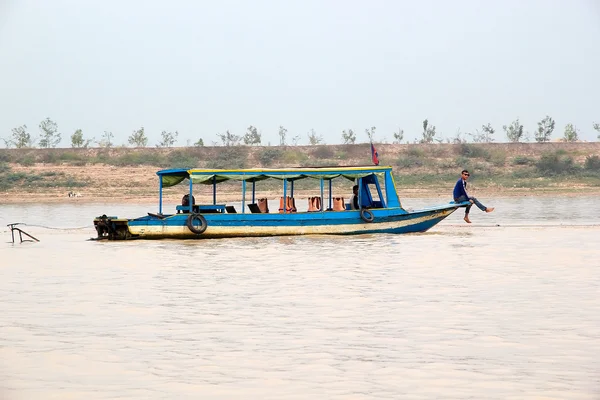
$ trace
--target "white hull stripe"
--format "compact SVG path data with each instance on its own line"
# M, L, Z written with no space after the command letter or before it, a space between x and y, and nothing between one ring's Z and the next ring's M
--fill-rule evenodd
M142 237L199 237L229 237L260 236L295 235L320 234L353 234L372 231L387 231L404 228L437 219L441 220L451 214L456 209L448 209L419 217L406 219L400 221L353 224L327 225L301 226L213 226L209 224L205 232L200 235L193 234L186 226L146 225L129 226L130 233Z

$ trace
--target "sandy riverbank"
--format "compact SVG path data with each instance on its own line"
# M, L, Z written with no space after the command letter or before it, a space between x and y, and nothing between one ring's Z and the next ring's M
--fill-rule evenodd
M290 165L360 165L367 149L364 144L349 145L266 147L240 146L233 149L220 147L165 149L138 148L84 149L0 149L0 164L5 180L0 179L0 204L47 203L96 203L155 204L158 200L158 181L155 172L165 166L130 165L135 162L154 160L165 162L173 168L180 161L206 167L208 160L243 158L244 165L257 166L267 162L265 154L278 156L266 165L273 167ZM558 154L580 170L590 156L600 156L600 143L521 143L491 144L380 145L380 154L394 166L397 190L401 198L438 198L444 201L450 198L457 174L464 167L474 171L469 192L479 198L542 196L600 196L600 183L592 170L589 175L540 174L536 166L545 154ZM240 186L223 184L219 186L218 202L240 201ZM171 204L180 202L182 195L188 191L184 184L164 190L164 201ZM257 184L257 196L276 200L282 195L275 184ZM347 181L334 182L333 196L350 197L351 187ZM211 203L212 199L210 187L200 187L193 192L198 203ZM321 194L316 186L300 185L295 197L304 198ZM70 191L81 195L76 197L67 197Z

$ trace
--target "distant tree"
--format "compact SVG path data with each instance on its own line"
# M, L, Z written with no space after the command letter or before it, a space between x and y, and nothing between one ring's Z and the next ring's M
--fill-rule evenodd
M578 130L577 128L573 126L574 125L570 123L565 126L565 127L563 139L565 142L574 142L578 141Z
M600 133L600 125L599 123L594 123L593 125L593 129ZM600 139L600 134L599 134L597 138Z
M301 139L301 136L299 135L295 135L292 139L292 144L293 146L297 146L299 143Z
M348 131L344 130L342 131L342 135L343 143L346 144L354 144L356 140L356 136L352 129L348 129Z
M58 131L58 125L48 117L39 124L39 128L41 132L39 143L41 148L52 148L56 147L61 140L61 135Z
M376 129L376 128L377 127L373 126L369 129L365 129L365 132L369 140L369 142L373 142Z
M12 129L12 138L8 141L17 148L29 148L34 147L34 141L31 136L31 135L27 130L27 125L22 125Z
M489 122L487 125L482 125L482 130L484 142L489 143L493 142L494 140L492 136L494 135L495 131L495 130L491 125Z
M323 142L323 138L322 136L317 134L314 129L310 129L312 130L308 133L307 132L308 140L310 145L315 145L322 144Z
M91 139L85 139L83 138L83 134L81 129L77 129L71 136L71 147L76 148L87 148L89 145L93 140L93 138Z
M202 147L204 146L204 142L202 138L199 138L197 142L194 143L194 146L197 147Z
M172 132L163 130L161 133L161 140L157 146L158 147L171 147L176 143L178 135L178 131Z
M257 128L253 126L249 126L246 133L243 138L244 144L249 145L260 145L261 143L261 134L259 133L258 132Z
M492 137L495 132L494 128L492 127L490 123L486 124L488 125L482 125L482 126L481 130L477 129L475 134L470 134L468 135L472 136L473 142L478 143L490 143L494 141L493 137Z
M97 142L100 147L109 148L113 146L112 140L114 137L113 133L109 131L104 131L99 142Z
M280 146L285 146L286 144L287 129L282 126L279 126L279 130L278 133L280 140Z
M240 144L241 138L239 135L232 134L228 129L225 134L217 134L217 135L221 140L223 146L235 146Z
M83 147L84 143L83 134L81 129L77 129L71 136L71 147L76 148L78 148Z
M446 143L457 144L467 143L468 141L467 139L462 137L463 133L462 133L460 128L458 128L454 137L448 138L446 138ZM479 132L478 130L476 134L465 133L467 134L465 135L471 135L475 141L476 137L478 139ZM437 143L442 143L439 141L437 139L435 140L439 142Z
M555 121L549 116L547 116L538 123L538 128L535 134L535 138L536 142L541 143L550 141L553 132L555 128Z
M394 140L393 143L400 144L404 137L404 132L403 130L399 128L398 131L393 133Z
M507 137L510 142L518 142L522 139L523 135L523 125L521 124L520 123L518 118L509 125L504 125L503 128Z
M143 125L140 129L136 130L134 130L130 136L128 138L128 143L133 145L136 147L146 147L148 142L148 138L145 134L145 131Z
M433 143L435 135L436 135L436 127L432 125L430 126L427 118L423 122L423 129L422 138L419 143Z

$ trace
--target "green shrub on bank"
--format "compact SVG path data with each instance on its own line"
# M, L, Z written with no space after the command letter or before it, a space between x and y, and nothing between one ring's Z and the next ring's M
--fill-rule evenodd
M323 145L318 145L320 146L315 146L315 148L312 152L312 154L315 158L320 159L329 159L334 158L334 153L333 149L329 146Z
M539 174L537 170L533 168L522 168L524 169L519 169L512 172L510 175L513 178L522 179L535 178L539 177Z
M62 182L58 182L62 184L60 185L55 185L58 187L63 186L61 187L71 188L82 187L86 187L90 184L89 183L85 181L79 181L71 177L68 177L67 179Z
M458 155L468 158L479 158L490 159L490 153L484 148L478 145L462 143L458 147Z
M8 190L20 187L35 188L62 187L68 188L88 186L87 182L75 180L73 177L65 177L65 172L48 171L38 174L33 174L25 172L12 172L12 170L7 164L0 164L0 190Z
M409 156L400 156L396 161L395 165L401 168L411 168L420 167L424 165L424 159L425 158L408 155Z
M10 172L10 168L7 172L0 175L0 190L9 190L15 186L25 178L27 174L23 172Z
M110 155L108 150L102 150L97 153L95 160L91 161L94 163L101 163L111 165L113 165L111 159Z
M259 151L257 157L262 166L267 167L271 166L282 158L283 153L280 149L276 148L267 147Z
M216 153L213 157L206 161L206 167L210 169L241 169L246 168L248 152L243 146L224 146L218 149Z
M35 158L31 155L28 154L16 160L17 163L24 166L31 166L35 164Z
M453 186L456 181L457 174L448 172L435 174L409 173L399 171L398 173L394 172L394 179L399 185L419 188L426 187L434 187L438 188L442 191L447 190L449 195L451 195Z
M417 157L421 158L425 156L425 154L424 150L416 145L410 145L410 146L407 151L408 156Z
M308 157L305 153L298 150L289 149L284 151L283 155L283 159L284 163L290 166L294 166L299 165L303 162L309 159L308 158Z
M44 154L43 152L39 161L43 163L54 164L58 163L58 157L57 153L53 152L45 152Z
M592 156L587 156L584 163L584 167L586 170L593 171L600 171L600 157L596 155L590 155Z
M54 177L63 176L65 175L64 172L49 171L45 171L40 174L41 177Z
M198 158L188 152L181 150L171 152L168 156L168 162L169 168L175 169L180 168L186 168L190 169L198 167ZM159 158L157 158L152 165L164 165L161 163ZM157 156L159 155L155 154Z
M88 158L84 156L73 151L64 151L66 152L61 152L58 156L58 160L65 162L75 162L84 161Z
M515 157L514 158L512 162L513 165L535 165L535 159L531 157L519 155Z
M111 165L120 166L150 165L155 166L163 166L167 164L165 158L160 154L152 152L151 153L141 152L128 152L116 157L110 157L106 154L98 154L98 161Z
M565 155L564 156L565 152L561 151L557 151L553 153L546 153L542 155L540 159L536 164L536 166L540 174L547 176L550 175L558 175L566 173L572 173L576 168L572 157Z
M11 152L1 149L0 150L0 163L7 162L12 162Z
M341 151L336 151L334 155L334 158L340 160L345 160L348 158L348 154L346 151L340 150Z
M494 150L490 152L489 151L490 156L489 160L494 166L498 167L502 167L506 164L506 160L507 156L505 151L501 150Z
M469 158L462 156L458 156L454 161L454 165L455 167L459 167L462 169L466 169L470 170L473 169L473 164Z

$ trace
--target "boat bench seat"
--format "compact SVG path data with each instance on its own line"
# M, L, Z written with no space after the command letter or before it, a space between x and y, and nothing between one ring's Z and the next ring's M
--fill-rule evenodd
M268 203L268 199L266 198L260 198L257 203L261 213L269 213Z
M321 202L321 198L319 197L309 197L308 200L308 210L306 211L310 212L321 211L322 209Z
M343 197L333 197L333 211L345 211L346 209L346 205Z
M287 198L282 197L280 198L280 202L279 213L283 213L285 209L286 213L293 213L297 211L297 209L295 205L295 198L288 196L285 197ZM284 202L285 204L285 208L284 207Z

